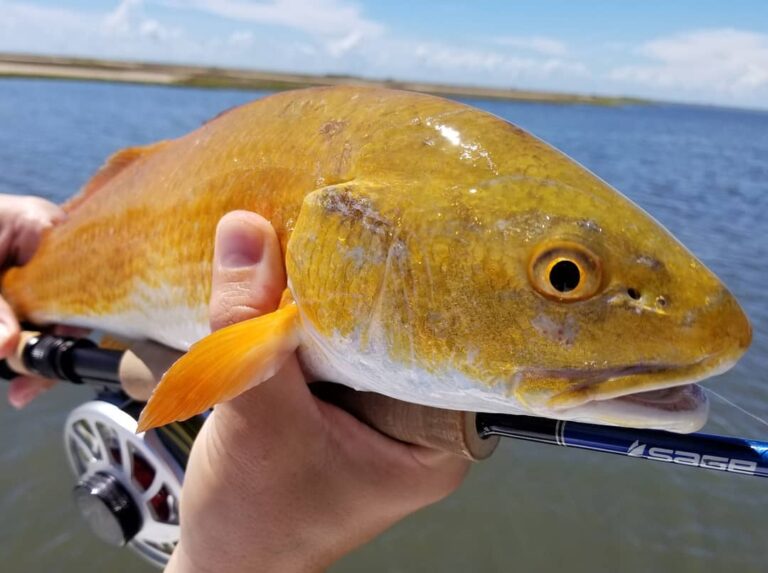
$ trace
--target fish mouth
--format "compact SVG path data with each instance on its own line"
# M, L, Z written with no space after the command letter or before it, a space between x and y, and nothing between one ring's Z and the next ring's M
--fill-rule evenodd
M565 376L579 381L576 385L549 398L546 405L547 416L561 419L627 427L660 429L680 433L688 433L701 429L706 422L709 410L709 403L704 389L695 382L723 373L735 364L739 357L725 357L721 355L706 357L693 363L685 365L642 364L611 368L591 373L587 379L575 376L572 372L564 372Z

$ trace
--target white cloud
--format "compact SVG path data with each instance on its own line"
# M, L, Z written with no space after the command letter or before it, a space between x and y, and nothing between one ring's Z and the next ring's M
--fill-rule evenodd
M470 41L402 37L395 29L386 29L363 12L356 0L114 0L102 8L65 8L28 2L0 0L0 51L11 51L189 63L323 74L360 75L367 77L552 90L635 95L654 98L766 107L768 99L768 35L732 29L697 30L659 38L640 45L602 43L574 48L555 38L535 35L508 36ZM212 14L224 17L213 26L206 25ZM168 10L176 6L177 18ZM180 21L190 28L182 30Z
M177 28L169 28L164 26L154 19L145 19L138 25L138 34L143 37L157 41L165 42L166 41L175 39L181 36L181 30Z
M413 56L425 67L446 70L484 72L495 75L490 83L496 85L509 84L509 80L516 80L522 78L546 78L556 73L580 76L587 74L587 69L582 63L562 58L510 55L500 52L488 50L465 48L436 43L420 43L413 51Z
M363 16L359 5L343 0L270 0L260 1L238 0L167 0L173 6L194 9L237 21L276 25L316 35L337 36L346 36L351 33L358 33L368 36L375 36L383 31L383 26Z
M136 10L141 8L142 0L122 0L113 11L110 12L104 17L103 24L105 30L111 33L122 34L126 34L130 33L132 26L132 22Z
M94 31L100 28L102 15L96 12L30 4L0 1L0 50L29 52L34 53L39 52L55 54L69 54L73 45L88 44L88 38L94 35Z
M549 56L566 56L569 51L565 43L553 38L541 36L506 36L496 38L493 40L496 45L514 48L524 51Z
M63 8L0 0L0 51L144 60L194 62L206 65L225 62L226 56L222 57L222 52L215 52L215 47L225 45L220 38L190 38L178 27L165 25L158 18L148 17L143 0L116 0L109 9Z
M338 58L349 52L359 45L364 37L363 33L359 30L355 30L340 39L331 40L325 43L325 49L333 57Z
M52 33L56 33L59 28L69 30L75 28L80 29L85 25L93 26L97 17L96 13L81 11L75 11L63 8L36 5L24 3L4 2L0 1L0 29L4 28L9 32L14 30L21 31L32 23L36 28L49 27Z
M24 4L14 4L17 26L5 35L2 23L8 20L8 4L0 0L0 49L40 52L185 62L326 74L358 74L371 77L501 86L545 86L552 90L564 78L583 77L588 74L584 65L571 59L541 53L561 51L552 43L534 41L537 50L522 55L512 54L504 48L488 49L447 42L418 41L396 35L364 16L358 7L345 0L276 0L261 3L224 0L159 0L168 6L168 2L187 8L193 5L205 13L224 12L237 22L227 31L200 37L163 24L153 12L153 0L118 0L110 10L88 12L84 10L40 9ZM248 24L260 22L283 28L276 34L248 29ZM58 34L59 41L51 41L53 33Z
M741 98L755 99L762 94L768 97L768 35L732 29L713 29L689 32L653 40L639 47L636 53L652 62L617 67L610 72L611 79L654 88L658 88L707 97L722 96L735 100Z
M249 31L235 31L228 37L227 42L230 46L237 48L247 48L253 45L254 39L254 34Z
M145 16L143 0L121 0L115 8L104 16L101 30L106 36L125 38L138 37L163 42L176 39L181 36L181 30L173 27L166 27L156 20Z

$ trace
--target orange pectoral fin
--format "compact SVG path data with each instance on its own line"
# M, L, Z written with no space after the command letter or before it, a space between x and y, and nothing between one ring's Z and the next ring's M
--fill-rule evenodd
M155 389L140 417L137 433L175 421L184 420L203 412L218 403L229 400L273 376L279 369L287 357L297 348L299 340L298 310L295 304L288 304L275 312L229 326L217 331L193 345L189 351L171 366Z

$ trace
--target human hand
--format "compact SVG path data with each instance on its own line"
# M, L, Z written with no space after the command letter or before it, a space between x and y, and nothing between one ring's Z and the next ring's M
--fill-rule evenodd
M22 265L30 259L36 250L43 231L63 219L66 214L57 206L39 197L8 195L0 194L0 272L9 266ZM20 409L26 405L42 392L53 385L53 381L27 376L19 376L11 382L8 393L8 399L11 405ZM20 327L9 305L0 296L0 358L4 358L14 351L19 337Z
M287 573L322 570L348 552L370 540L407 515L448 495L458 487L469 468L466 459L422 447L402 444L379 433L340 409L313 397L294 354L276 376L232 400L216 407L194 443L186 473L181 502L181 538L165 573L256 571ZM286 282L279 243L270 223L256 214L240 211L225 215L217 230L210 315L213 330L275 310Z

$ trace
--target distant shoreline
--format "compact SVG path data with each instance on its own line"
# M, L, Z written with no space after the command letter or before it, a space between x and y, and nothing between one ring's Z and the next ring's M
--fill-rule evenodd
M636 98L572 94L523 90L450 85L430 83L389 80L373 80L350 76L297 74L237 69L67 57L18 54L0 54L0 77L15 77L84 80L149 84L189 87L264 90L275 91L308 87L347 84L395 88L444 96L560 104L582 104L606 106L652 103L648 100Z

